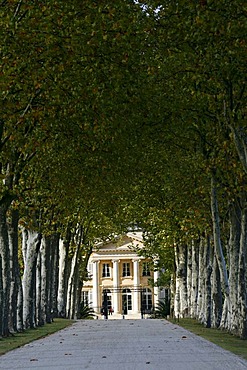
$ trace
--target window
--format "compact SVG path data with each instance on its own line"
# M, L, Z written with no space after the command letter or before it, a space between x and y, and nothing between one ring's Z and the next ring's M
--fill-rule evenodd
M123 275L121 276L125 277L130 276L130 263L123 263Z
M102 270L102 277L110 277L110 265L107 263L103 263Z
M168 288L161 288L160 290L159 299L168 300L169 300L170 296L170 292Z
M89 303L89 296L88 291L83 291L82 294L82 299L83 305L88 305Z
M122 301L122 305L123 313L126 314L128 313L128 310L132 310L132 295L130 289L123 289Z
M150 272L149 263L147 262L143 262L142 267L142 276L150 276Z
M142 295L142 311L150 311L152 308L152 292L149 288L145 288L144 290L143 288Z
M112 300L111 291L108 289L106 289L105 292L107 296L107 306L109 310L112 306ZM102 298L102 307L104 304L104 293L103 291Z

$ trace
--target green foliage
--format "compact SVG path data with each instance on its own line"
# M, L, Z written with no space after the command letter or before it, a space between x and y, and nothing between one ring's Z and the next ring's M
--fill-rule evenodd
M168 315L170 315L170 302L167 298L163 300L159 300L155 308L153 314L152 312L152 317L157 318L167 318Z
M93 308L91 308L88 304L84 304L84 302L81 302L80 307L78 313L78 319L94 319L95 316Z
M142 158L138 168L139 178L133 187L136 209L132 208L137 224L147 231L147 243L160 257L163 246L172 245L176 242L189 242L205 231L211 232L211 220L209 196L211 171L217 169L221 214L224 221L227 216L228 202L237 197L242 190L246 190L246 180L234 146L228 123L230 122L246 131L246 109L245 105L246 95L245 81L246 65L243 58L246 45L244 38L246 31L246 17L242 5L237 1L185 3L183 1L175 3L169 2L160 6L158 13L153 11L159 4L155 1L146 1L145 5L148 13L149 30L143 43L147 46L150 64L145 78L147 82L143 98L145 109L140 126L142 131L138 138L140 142L139 150ZM149 83L152 88L152 96L149 92ZM153 239L149 244L148 239Z

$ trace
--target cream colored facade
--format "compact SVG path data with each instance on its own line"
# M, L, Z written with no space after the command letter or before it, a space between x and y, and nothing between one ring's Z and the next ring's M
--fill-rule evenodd
M88 270L90 279L84 283L82 292L84 301L90 304L97 313L100 313L103 302L104 291L107 296L107 300L109 312L113 309L113 315L120 314L130 315L145 312L150 312L156 304L159 298L159 293L158 288L151 288L149 278L157 280L157 272L153 272L151 261L139 256L136 252L136 248L140 249L143 245L141 232L135 233L130 233L115 242L111 242L98 246L92 254L88 264Z

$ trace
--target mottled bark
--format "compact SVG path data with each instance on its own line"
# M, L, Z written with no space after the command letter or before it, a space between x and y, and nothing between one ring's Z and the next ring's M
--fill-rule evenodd
M3 319L2 321L3 315L3 303L4 299L3 292L3 285L2 264L2 258L0 253L0 337L2 336L3 332Z
M212 326L218 328L220 325L221 320L222 316L222 305L223 299L222 294L220 277L220 273L217 260L215 254L214 256L213 262L212 277L212 300L213 298L212 304L213 302L212 311Z
M214 176L213 174L211 181L211 207L213 227L213 234L215 250L215 254L217 259L219 269L221 278L222 286L223 291L227 299L228 296L229 298L229 284L227 271L225 258L223 252L221 239L220 222L220 218L219 214L218 205L216 185L216 181Z
M205 325L208 329L209 328L211 327L212 315L212 288L211 284L212 266L212 253L211 238L209 235L206 239L206 271L205 292Z
M239 309L238 332L239 336L243 339L247 339L247 206L246 195L245 193L242 200L241 219L241 233L239 254L238 263L238 295Z
M51 254L51 245L50 237L43 237L41 247L41 277L42 281L41 296L42 307L43 321L49 323L51 322L51 311L50 294L51 266L50 262Z
M23 285L23 316L24 328L33 328L36 324L35 320L36 316L36 302L35 304L36 296L36 270L37 258L41 243L42 235L32 230L28 230L28 236L27 245L23 247L26 248L24 270L22 283Z
M36 324L37 326L41 326L45 323L43 311L43 307L41 299L41 288L42 284L41 267L41 253L42 245L39 252L38 252L36 268Z
M78 295L79 281L80 276L79 271L79 267L82 261L81 260L81 249L83 238L83 227L80 225L78 225L75 236L74 237L74 242L75 246L73 258L72 258L70 274L68 282L67 303L67 317L73 319L77 318L76 317L76 309L78 305L77 302L78 298L77 293Z
M240 244L241 226L241 216L240 203L238 198L236 201L229 205L229 220L230 234L228 246L227 251L229 274L229 287L231 307L231 311L229 314L228 325L227 329L232 333L237 334L238 332L238 317L239 313L238 290L238 265Z
M228 275L225 258L223 252L221 238L220 223L220 219L218 205L216 183L215 175L212 175L211 182L211 208L213 227L213 236L214 240L215 254L217 261L220 274L221 282L221 286L224 296L224 305L222 314L221 325L220 323L221 328L229 329L229 322L231 314L231 309L230 292Z
M9 237L10 257L10 273L11 277L10 294L10 298L9 305L10 303L9 324L10 330L16 332L17 330L17 315L18 315L17 311L18 305L17 306L18 298L18 293L20 288L21 282L20 270L18 258L18 227L19 213L17 209L12 209L9 216L8 221L8 233Z
M24 330L23 315L23 292L22 285L20 282L18 294L17 307L17 328L18 332L22 332Z
M6 214L7 210L10 205L8 202L3 202L0 206L0 253L2 265L2 270L1 268L2 276L2 289L1 312L2 313L1 320L2 332L1 330L0 336L8 336L10 331L9 330L9 309L10 289L11 285L10 262L10 257L9 244L7 224Z
M188 307L187 284L187 247L185 246L176 246L175 249L176 276L176 289L174 307L174 311L175 317L187 317L188 315Z
M198 277L199 275L198 284L198 308L197 317L200 322L203 323L205 322L205 288L206 270L205 272L206 266L205 243L205 238L201 238L200 242L199 251L199 268Z
M230 115L228 115L227 120L227 122L232 133L236 149L237 152L244 171L247 175L247 140L246 135L245 128L241 127L236 127L233 121L232 123Z
M174 317L175 315L175 299L176 289L175 282L176 280L174 274L171 275L170 288L170 297L171 295L170 303L170 307L171 317Z
M50 277L51 275L50 284L50 304L52 317L57 317L58 313L57 297L58 291L58 270L59 256L58 258L59 252L59 234L56 233L51 236L51 248L50 253L51 257L50 261L51 269Z
M192 274L192 247L193 241L192 244L187 246L187 283L188 301L188 313L189 317L194 317L193 310L193 297L192 293L193 289Z
M67 229L66 236L64 239L60 238L59 241L59 260L58 264L59 266L58 285L57 306L58 316L61 317L65 318L66 316L66 300L68 285L69 258L68 256L69 252L69 246L71 238L71 234L69 226Z
M193 316L194 318L198 316L198 292L199 272L199 243L198 241L194 241L192 245L192 304L193 308L192 310Z
M76 244L76 246L72 260L70 274L68 282L67 301L66 306L67 310L66 315L68 318L73 319L74 318L75 308L76 297L78 273L77 272L80 246Z

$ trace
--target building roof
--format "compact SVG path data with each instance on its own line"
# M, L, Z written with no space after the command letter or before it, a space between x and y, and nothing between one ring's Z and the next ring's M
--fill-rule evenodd
M143 247L142 238L142 232L130 232L125 235L117 238L115 240L100 244L95 248L91 257L91 261L101 259L103 255L105 260L106 259L114 256L118 258L122 257L129 258L137 257L141 258L137 252L137 248L140 249Z

